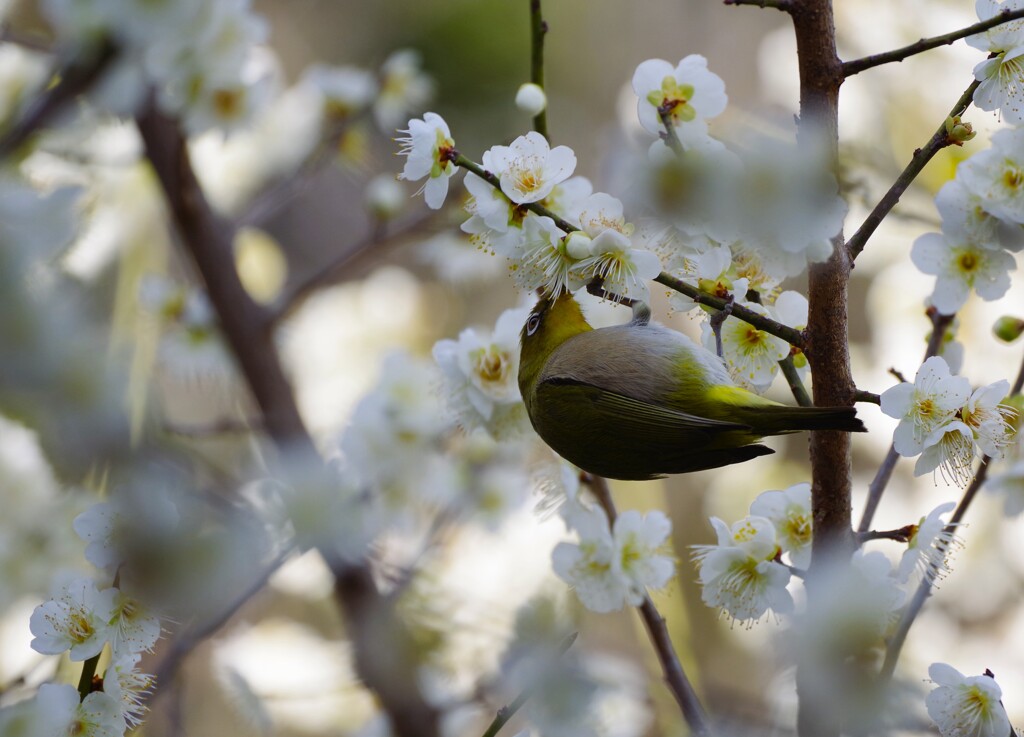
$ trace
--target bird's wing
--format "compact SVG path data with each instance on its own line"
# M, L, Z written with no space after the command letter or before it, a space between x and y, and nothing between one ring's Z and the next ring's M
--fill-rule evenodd
M637 437L649 437L663 442L674 435L686 437L703 436L709 438L722 432L735 431L750 431L750 426L692 415L672 408L658 405L611 391L575 378L565 377L550 377L538 384L537 397L541 402L557 401L558 394L572 395L572 400L587 400L601 418L606 420L609 426Z

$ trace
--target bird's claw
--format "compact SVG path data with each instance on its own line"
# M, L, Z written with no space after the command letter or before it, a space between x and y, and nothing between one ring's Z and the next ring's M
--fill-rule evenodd
M641 300L634 300L631 305L633 317L630 324L636 326L647 326L650 322L652 313L649 305Z
M722 326L727 318L731 315L733 306L733 296L729 295L727 299L725 307L711 316L709 321L715 338L717 357L724 359L724 353L721 332Z

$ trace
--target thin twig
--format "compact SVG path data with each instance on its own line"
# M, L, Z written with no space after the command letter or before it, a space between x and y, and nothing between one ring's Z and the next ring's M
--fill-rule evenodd
M6 23L0 26L0 43L7 43L21 47L31 51L48 54L53 52L53 46L46 38L38 35L20 32L11 28Z
M888 63L901 61L911 56L945 45L949 45L958 40L990 29L996 26L1024 17L1024 7L1013 10L1004 9L991 18L952 32L929 38L924 38L912 44L887 52L880 53L842 63L843 76L847 78L865 70Z
M93 681L101 654L97 653L96 655L88 659L83 662L83 668L79 678L78 691L82 701L92 692Z
M531 81L543 90L545 86L544 77L544 39L549 27L542 17L541 0L530 0L531 44ZM533 125L535 131L548 138L547 117L547 105L534 116Z
M495 737L501 729L529 699L536 690L538 684L534 683L524 688L512 702L498 710L495 717L481 737ZM578 633L572 633L561 641L554 657L559 657L569 650L578 637Z
M54 76L59 82L36 97L15 123L0 139L0 160L5 159L19 148L37 131L47 125L80 95L88 91L110 66L116 56L116 49L111 42L103 41L89 53L75 58L56 71Z
M644 601L638 608L663 671L666 682L693 734L704 737L711 734L706 714L675 652L666 623L649 596L645 596ZM608 517L610 527L614 525L617 515L606 479L592 474L585 474L582 478L589 487Z
M857 531L862 534L869 530L882 496L890 480L899 456L892 443L886 456L869 486L868 498ZM932 323L932 331L921 363L938 354L945 340L945 336L955 317L951 315L943 315L933 308L929 308L927 314ZM899 381L904 382L905 378L898 374Z
M792 345L807 351L806 341L802 332L766 317L738 304L733 304L731 315L740 319L763 331L787 341ZM726 310L729 301L698 289L663 271L653 280L689 297L696 303L721 311ZM498 177L458 152L453 152L451 160L457 166L465 169L480 177L500 191L501 187ZM542 216L551 218L560 229L567 233L581 230L539 203L524 203L521 207Z
M943 121L924 147L916 150L907 166L890 188L869 214L860 227L847 242L847 248L853 260L863 251L868 240L886 216L898 203L903 194L932 158L942 149L954 143L950 138ZM970 105L975 91L981 83L974 80L951 110L949 118L962 115Z
M754 6L762 8L774 8L784 12L789 12L792 7L793 0L724 0L724 4L738 6L745 5Z
M869 403L877 405L880 405L880 394L858 389L854 393L854 402Z
M299 283L280 298L270 309L270 320L272 324L277 324L291 314L315 292L339 281L350 264L360 255L385 243L412 233L429 223L438 213L433 210L429 210L405 222L396 230L389 232L383 227L373 227L368 235L346 247L324 266Z
M798 405L805 407L813 406L813 403L794 364L793 354L792 354L778 362L783 374Z
M858 541L862 543L873 540L883 539L906 543L910 538L913 533L914 525L908 525L894 530L876 531L858 531Z

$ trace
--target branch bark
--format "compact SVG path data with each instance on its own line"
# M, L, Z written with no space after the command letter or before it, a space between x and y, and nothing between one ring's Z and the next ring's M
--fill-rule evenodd
M236 272L232 251L233 227L216 216L206 200L193 172L183 135L176 122L150 106L136 119L148 157L162 186L182 242L205 284L225 337L236 358L263 415L263 426L280 450L303 463L323 463L300 416L273 342L268 313L256 304L245 291ZM439 712L424 699L417 678L416 650L411 634L398 615L395 601L379 593L367 564L344 565L328 549L320 551L335 575L335 589L354 648L357 671L365 684L375 692L396 733L402 737L439 737Z

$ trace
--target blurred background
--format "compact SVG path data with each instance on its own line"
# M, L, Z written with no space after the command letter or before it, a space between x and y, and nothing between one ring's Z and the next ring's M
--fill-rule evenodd
M332 266L329 279L279 326L280 343L306 420L319 439L342 432L358 400L373 387L385 357L399 349L428 359L432 345L470 325L490 329L500 312L523 302L498 259L476 250L457 229L466 216L456 204L431 215L408 182L400 211L382 221L367 208L367 185L380 174L392 179L401 167L394 136L367 122L349 129L327 156L282 197L264 168L297 128L251 136L210 133L192 141L196 167L216 206L251 226L236 246L247 287L270 302ZM595 188L621 197L622 172L639 132L629 78L644 59L702 54L726 84L730 107L711 124L714 136L741 141L755 133L792 138L799 97L795 48L787 16L779 12L696 0L547 0L547 86L552 144L570 145ZM550 550L566 534L559 519L534 511L535 496L495 530L464 528L448 536L423 596L424 621L436 627L438 670L457 680L492 679L509 638L549 616L581 631L576 649L602 690L600 733L606 737L685 733L635 612L598 616L585 612L550 570ZM251 732L280 735L384 734L372 697L358 685L324 565L309 553L290 563L212 639L189 656L173 691L156 702L146 733L204 735ZM278 57L282 89L294 85L313 62L375 69L397 49L416 49L436 86L428 108L444 116L461 151L472 158L529 130L530 120L512 104L516 90L529 76L528 0L376 0L262 0L253 5L270 22L269 46ZM791 662L778 623L769 619L749 628L735 626L702 604L689 546L713 542L708 516L739 520L758 493L809 480L805 435L771 440L778 454L739 466L652 482L612 484L619 509L663 509L672 519L678 578L654 599L667 618L680 656L710 712L737 726L792 725L795 706ZM238 417L246 401L222 355L195 369L196 356L158 351L159 336L134 305L142 276L152 271L192 278L168 237L148 227L163 214L152 182L126 174L117 185L135 196L115 235L75 243L67 265L98 315L113 315L112 327L97 334L129 378L134 433L201 428ZM1000 500L982 494L960 533L965 546L911 633L900 669L907 689L923 695L928 663L942 660L971 675L991 668L1003 688L1011 720L1024 721L1024 522L1004 518ZM966 117L981 133L974 142L938 155L858 259L851 286L851 345L857 386L878 393L895 383L889 368L914 376L931 326L922 308L934 282L910 265L909 248L918 235L938 227L933 194L1000 124L994 115L972 109ZM9 422L0 426L0 496L43 529L33 550L7 528L0 551L0 684L52 675L29 646L28 617L47 589L48 571L85 566L68 524L89 496L64 487L100 488L87 464L66 464L57 447ZM854 77L841 90L841 173L850 233L959 99L983 54L960 43ZM977 19L968 0L843 0L835 10L842 58L853 58L968 25ZM955 337L966 347L962 372L976 385L1016 376L1023 349L995 341L990 326L1002 314L1024 315L1024 292L1016 284L1000 303L969 302L960 315ZM937 477L912 478L910 461L899 464L875 523L882 530L909 524L960 492ZM171 432L175 467L201 460L203 481L212 487L244 468L255 452L245 435L197 437ZM873 405L859 405L871 433L854 439L855 504L860 503L896 426ZM48 32L33 2L13 0L6 15L9 28L45 39ZM700 327L690 315L670 315L666 295L654 290L655 318L698 337ZM124 131L112 126L88 144L115 163ZM627 311L595 302L588 305L595 322L625 322ZM69 177L53 160L38 158L28 165L37 179ZM452 734L478 734L491 716L483 709L452 728ZM907 720L908 733L928 728L920 697ZM279 195L272 206L250 212L245 204L264 191ZM781 379L770 396L789 402ZM900 546L875 543L895 557Z

